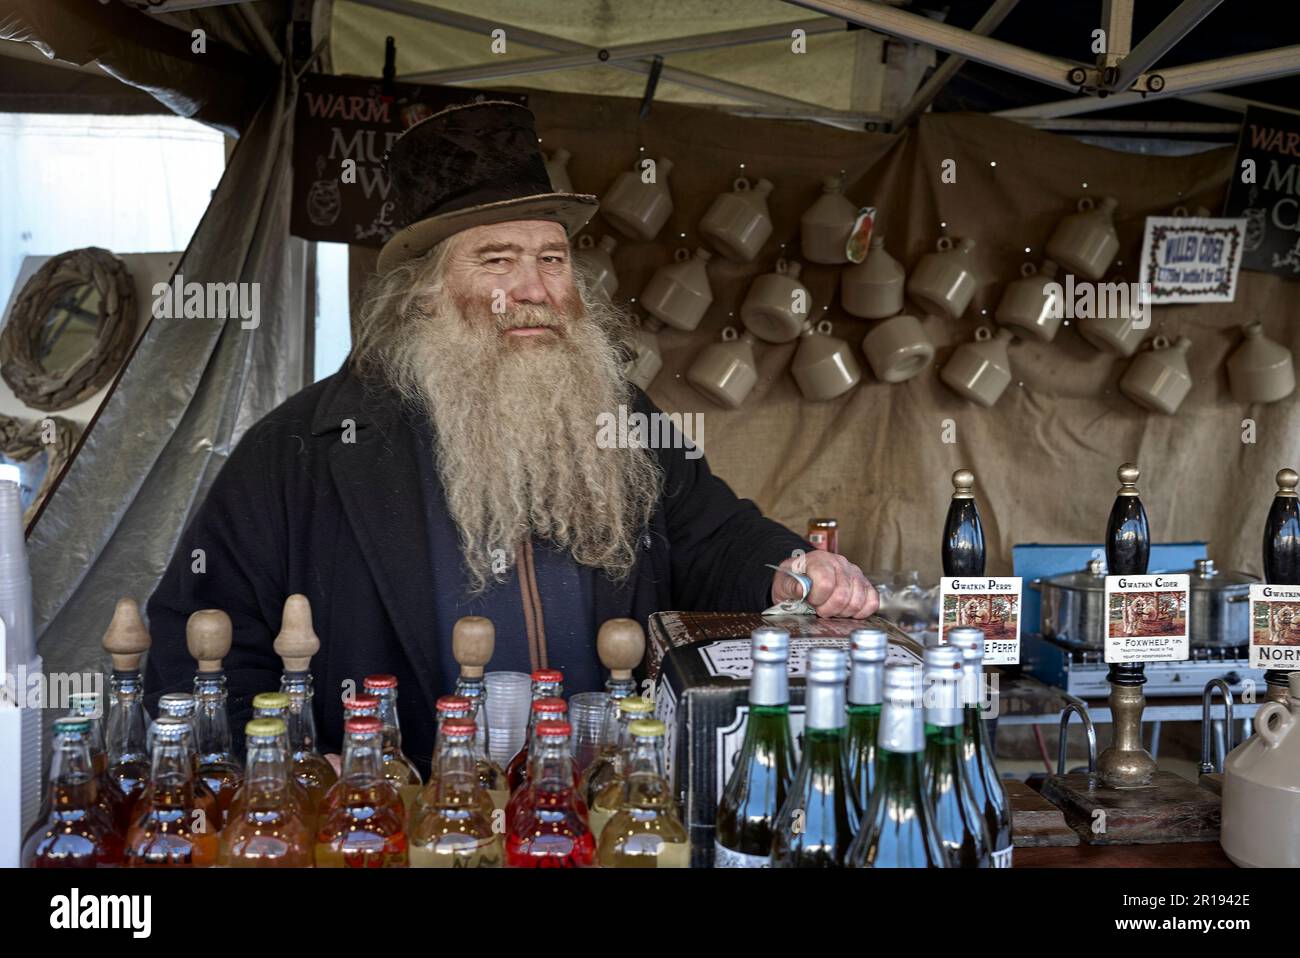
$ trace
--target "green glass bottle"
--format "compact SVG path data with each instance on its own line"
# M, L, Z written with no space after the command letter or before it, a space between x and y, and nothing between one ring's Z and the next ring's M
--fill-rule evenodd
M716 817L714 867L769 867L773 836L773 825L788 793L795 764L794 744L789 724L788 659L789 633L781 628L761 627L751 634L752 671L749 692L749 711L741 750L725 786Z
M924 659L926 747L925 758L926 789L935 808L937 829L954 867L972 868L991 867L990 840L981 805L977 802L962 758L963 712L961 697L962 652L949 644L925 649Z
M878 744L876 785L846 859L847 867L902 868L949 867L949 859L937 830L934 807L925 788L923 758L925 744L922 709L921 666L909 663L892 663L884 668L884 698Z
M851 635L851 667L847 697L847 722L845 730L845 751L850 783L859 811L867 808L875 777L875 762L883 688L883 669L887 657L888 637L885 631L877 628L855 629Z
M995 764L994 757L982 713L984 636L982 630L974 627L959 627L947 630L948 643L961 650L963 658L962 698L963 702L963 759L976 800L982 809L988 828L992 852L993 867L1012 867L1012 844L1010 803Z
M788 795L775 823L771 867L843 868L846 854L856 832L860 811L851 788L844 747L846 726L845 707L845 686L848 676L848 653L841 649L822 647L811 649L807 656L806 716L801 758Z

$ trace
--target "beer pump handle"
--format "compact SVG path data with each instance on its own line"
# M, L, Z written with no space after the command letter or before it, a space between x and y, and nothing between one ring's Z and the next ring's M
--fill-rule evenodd
M1121 484L1109 517L1105 543L1108 572L1113 575L1145 575L1148 568L1150 549L1150 536L1148 519L1137 489L1139 470L1135 463L1125 463L1119 467L1117 475Z
M196 611L189 617L186 627L187 648L198 665L198 673L213 673L222 671L222 661L229 651L232 640L232 625L229 617L224 611L213 609Z
M1285 468L1276 474L1277 489L1266 520L1263 541L1263 560L1266 583L1280 585L1300 585L1300 500L1297 496L1297 470Z
M459 619L452 628L453 655L460 666L460 675L470 680L483 677L485 667L492 658L495 644L495 631L493 623L487 618L479 616L466 616Z
M598 656L614 680L631 680L633 670L640 665L645 653L645 637L642 628L635 620L627 618L614 618L603 623L598 632L597 645Z
M943 574L947 576L980 576L984 574L986 556L984 535L977 505L972 491L975 479L973 472L964 468L956 471L951 478L954 489L948 510L941 550Z
M143 623L137 602L128 596L117 601L112 619L102 639L102 648L111 655L114 671L138 671L141 657L151 647L151 638Z
M283 607L281 628L273 643L274 652L282 659L284 672L303 672L309 669L312 657L320 650L320 640L314 631L310 603L304 594L292 594L286 600Z

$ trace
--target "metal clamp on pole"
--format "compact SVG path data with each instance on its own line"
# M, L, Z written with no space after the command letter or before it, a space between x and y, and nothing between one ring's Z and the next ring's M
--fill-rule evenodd
M1225 755L1232 750L1233 724L1233 698L1229 684L1224 678L1218 677L1210 680L1204 687L1202 699L1202 742L1200 774L1210 774L1222 770L1221 766L1217 768L1210 759L1211 745L1211 713L1213 694L1216 688L1220 690L1223 697L1225 720Z
M1085 703L1080 699L1067 693L1061 693L1067 703L1062 712L1060 725L1057 774L1063 777L1066 773L1067 759L1067 733L1071 714L1075 712L1079 715L1087 736L1088 746L1088 772L1091 776L1096 773L1097 753L1097 741L1095 728Z

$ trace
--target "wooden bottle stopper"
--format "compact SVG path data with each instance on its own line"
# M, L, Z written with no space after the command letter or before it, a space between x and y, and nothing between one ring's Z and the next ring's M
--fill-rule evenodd
M483 676L485 667L493 655L495 643L495 631L493 623L487 618L479 616L466 616L459 619L453 627L452 641L453 645L453 656L459 664L462 677L478 679Z
M975 478L972 470L962 468L952 474L952 483L954 490L952 499L964 499L973 498L973 487Z
M598 632L597 645L598 655L602 663L610 672L611 678L617 680L626 680L632 678L632 672L642 661L645 651L645 639L643 630L635 620L626 618L614 618L603 623Z
M137 602L133 598L125 597L117 601L113 617L102 639L102 646L111 656L114 669L118 671L138 671L141 657L151 646L151 638L143 623Z
M288 672L301 672L309 670L311 658L319 651L320 641L313 628L310 602L304 594L292 594L286 600L283 608L281 628L273 644L274 651L281 657L284 670Z
M198 664L198 671L202 673L221 672L223 660L230 650L232 639L232 622L224 611L213 609L196 611L188 619L186 629L187 648Z

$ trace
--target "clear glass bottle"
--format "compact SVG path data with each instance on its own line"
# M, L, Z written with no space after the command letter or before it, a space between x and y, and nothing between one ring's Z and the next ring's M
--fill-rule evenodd
M492 803L494 809L505 811L510 797L510 790L505 770L491 758L487 748L489 740L480 730L476 734L473 744L477 772L480 782ZM462 710L448 713L447 717L468 718L475 722L477 729L480 721L486 726L486 715L483 704L483 693L480 689L477 698L463 695L458 691L452 697L440 697L438 701L439 719L441 723L443 699L452 698L465 701L466 705ZM457 690L462 685L458 681ZM477 684L483 684L480 678Z
M884 672L884 696L877 756L877 781L868 807L860 820L858 833L845 859L848 867L893 867L898 868L949 867L949 858L936 828L934 808L926 791L923 760L925 744L922 705L921 666L894 662L886 665Z
M473 701L462 696L449 695L439 697L436 703L436 720L435 747L431 763L431 775L408 808L408 820L413 820L416 807L422 804L429 805L435 802L437 797L437 778L441 752L443 748L443 729L448 721L471 720ZM496 808L491 795L481 788L475 795L480 802L482 813L492 822ZM471 741L470 748L476 750L475 744ZM476 759L476 775L478 766Z
M384 777L382 764L384 744L383 724L375 715L346 719L342 773L325 797L318 811L320 824L315 843L314 856L316 866L361 868L408 867L408 846L405 828L405 810L396 787Z
M397 678L390 674L378 674L365 677L362 687L379 701L379 716L384 725L384 744L383 767L385 777L397 787L407 808L414 801L423 783L422 777L412 762L402 751L400 725L397 708Z
M118 866L123 862L123 839L113 828L111 822L97 806L98 784L90 749L92 729L90 720L82 715L55 719L53 728L54 744L45 810L27 836L22 847L21 860L23 867L52 868L85 868Z
M524 786L531 763L529 759L535 727L540 721L567 719L567 704L564 699L557 697L533 699L530 709L529 720L523 747L512 759L507 769L507 780L512 798Z
M626 773L619 810L609 819L598 841L598 860L601 867L684 868L690 867L690 848L689 835L679 816L665 774L664 751L665 726L661 720L643 718L631 722L627 729L631 740L626 759Z
M308 794L310 816L314 820L320 803L327 791L337 780L337 772L318 750L313 701L314 693L311 672L304 670L300 671L285 669L281 677L281 690L289 699L288 713L286 717L293 774Z
M567 721L541 721L536 725L533 755L527 783L514 817L510 821L506 844L506 863L508 867L549 868L585 867L593 865L595 847L583 805L577 795L570 741L571 727Z
M239 797L231 804L219 843L218 864L227 867L312 867L314 838L303 818L301 800L293 791L300 787L291 774L287 731L284 721L278 718L255 718L246 724L247 755L246 772Z
M193 769L192 786L196 808L202 813L206 829L215 833L219 831L223 824L222 812L216 795L205 778L199 774L199 763L196 745L195 719L198 702L192 693L164 693L160 698L158 706L159 717L181 718L190 725L190 734L186 739L186 747L190 750ZM153 735L156 723L150 723L145 733L146 752L152 757L154 750ZM143 802L152 786L152 779L146 783L145 791L139 802ZM132 817L136 816L133 808Z
M717 815L714 867L769 867L775 821L788 793L797 759L789 723L788 661L789 633L782 629L762 626L751 634L752 673L749 691L749 713L740 753L724 788Z
M866 810L875 781L875 761L883 694L883 671L888 652L888 637L884 630L876 628L855 629L851 634L851 665L847 701L847 723L845 733L845 751L851 787L859 810Z
M805 727L800 762L784 803L775 823L771 856L771 867L812 868L843 868L845 856L855 834L860 813L851 787L843 744L846 730L845 685L848 677L847 652L838 648L818 647L810 650L806 659L806 696Z
M435 772L418 797L410 815L408 832L410 867L439 867L462 868L502 867L504 858L504 846L501 834L495 827L486 793L480 782L476 758L476 725L467 717L445 717L440 725L434 763ZM467 712L472 706L470 700L464 699Z
M532 729L535 723L534 713L530 710L525 739L521 747L507 764L506 769L508 783L512 794L518 789L526 776L529 762ZM558 670L543 669L532 672L531 703L535 704L538 700L552 698L563 699L563 674Z
M567 703L561 698L546 698L533 701L530 714L530 726L525 743L529 750L529 760L522 770L520 783L512 791L506 807L505 819L508 830L523 801L529 784L528 778L536 758L535 730L538 725L546 721L567 721ZM572 763L572 751L570 751L571 768L575 789L579 780L576 765ZM582 807L584 818L587 814L587 807L579 793L575 799Z
M977 868L992 866L987 825L968 778L962 752L963 732L963 711L961 698L962 668L962 650L950 645L928 647L924 654L924 696L926 745L925 758L925 785L936 814L936 827L948 853L952 867Z
M612 755L600 757L589 766L580 783L580 792L589 807L589 820L594 838L598 843L608 820L621 808L624 791L624 770L632 740L629 728L633 721L652 718L655 706L650 700L637 696L627 696L618 700L618 716L613 734L614 744Z
M124 864L128 867L206 867L215 863L218 849L218 832L212 825L211 817L196 802L196 755L193 745L192 727L187 719L174 716L161 716L152 723L149 738L153 742L149 784L141 799L126 838Z
M107 769L106 780L109 804L112 810L114 826L119 835L125 836L131 822L133 808L146 789L151 756L146 747L146 724L142 699L143 687L139 670L115 670L110 675L109 709L106 731Z
M266 719L280 722L280 746L287 756L292 755L287 732L289 713L288 696L280 692L264 692L253 696L253 720ZM308 792L294 776L290 774L289 796L296 806L298 815L307 829L309 835L314 836L317 824L314 805ZM245 786L239 792L227 810L225 817L227 824L243 812L243 801L250 791ZM292 769L292 760L286 757L290 770Z
M108 757L105 742L103 712L100 706L100 695L96 692L79 692L69 694L69 717L84 718L89 724L85 737L95 778L95 809L101 820L109 829L116 832L119 842L124 836L124 829L118 829L108 774ZM50 809L44 805L39 819L43 820Z
M224 672L199 672L194 677L194 694L196 705L194 716L195 744L198 754L198 774L215 796L223 828L226 811L243 785L243 765L233 751L227 708L228 696Z

